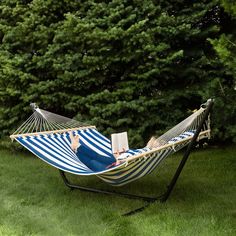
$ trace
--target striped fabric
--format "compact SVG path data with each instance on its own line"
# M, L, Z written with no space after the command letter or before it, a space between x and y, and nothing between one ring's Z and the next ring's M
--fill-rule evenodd
M82 163L75 153L71 150L71 141L68 133L60 134L56 133L54 134L48 134L32 136L27 136L17 137L17 141L26 148L41 159L51 165L57 168L67 172L79 175L92 175L97 173L89 169L86 165ZM114 158L111 151L111 145L109 140L98 132L96 129L88 129L84 130L79 130L75 132L80 136L80 143L88 148L91 152L95 152L99 155L104 156L108 158Z
M170 143L174 143L178 141L180 141L186 138L193 136L195 132L195 130L189 130L191 131L187 131L178 136L173 138L169 141L167 142Z
M183 141L185 139L193 136L195 131L188 131L170 140L167 144L174 144L172 146L154 153L148 154L140 158L133 161L126 166L122 166L114 170L98 175L102 180L114 186L121 186L134 181L152 172L166 157L175 152L179 150L185 146L188 145L191 140ZM133 156L141 153L145 153L149 149L145 148L143 149L134 150ZM180 144L174 145L178 141L180 141L183 140ZM128 152L130 155L131 153L129 150Z
M32 136L20 136L16 138L18 142L44 161L53 166L64 171L78 175L96 175L107 183L117 186L124 185L152 172L160 163L165 157L181 148L189 143L189 140L174 147L175 148L170 147L155 153L149 154L143 157L130 162L128 165L124 162L118 166L117 166L98 172L92 170L87 167L72 150L70 145L71 143L70 138L68 133L59 134L55 133L53 134L44 134ZM94 128L73 131L80 136L80 144L84 146L89 150L109 159L114 159L112 152L110 140L101 134ZM126 153L127 156L132 156L147 152L149 148L142 148L144 149L128 150ZM182 135L168 141L173 144L177 141L193 135L194 131L184 132Z

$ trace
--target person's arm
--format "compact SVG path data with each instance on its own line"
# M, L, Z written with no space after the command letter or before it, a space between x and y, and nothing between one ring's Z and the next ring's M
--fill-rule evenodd
M124 160L120 160L119 157L126 152L125 151L125 150L124 147L122 152L119 152L117 149L117 152L113 153L114 158L115 156L116 161L117 162L115 162L111 165L110 165L106 168L111 168L109 167L114 166L121 164L123 161Z

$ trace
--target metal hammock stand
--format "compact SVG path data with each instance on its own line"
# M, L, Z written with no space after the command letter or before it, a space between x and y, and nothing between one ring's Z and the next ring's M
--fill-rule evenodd
M64 171L60 170L59 171L62 178L66 186L70 188L71 190L76 189L83 191L85 191L95 193L99 193L109 195L113 195L121 197L124 197L132 199L137 199L142 200L146 202L146 205L131 211L125 214L124 215L124 216L128 216L134 214L143 210L151 204L159 200L159 201L163 203L167 201L176 184L179 177L183 169L196 142L204 124L208 118L210 112L213 106L213 100L209 99L205 106L207 106L204 114L195 133L187 147L187 148L169 184L165 193L157 197L152 197L142 196L138 195L106 190L99 189L88 187L77 185L69 182L68 178L66 176Z

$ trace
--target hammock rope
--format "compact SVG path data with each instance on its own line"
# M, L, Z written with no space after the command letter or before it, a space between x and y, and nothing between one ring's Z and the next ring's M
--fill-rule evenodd
M27 136L40 134L53 133L60 133L68 131L71 131L79 129L84 129L90 127L90 128L95 127L85 123L80 122L76 120L72 119L41 109L40 109L34 104L30 105L33 107L34 111L32 115L10 136L13 139L20 136Z

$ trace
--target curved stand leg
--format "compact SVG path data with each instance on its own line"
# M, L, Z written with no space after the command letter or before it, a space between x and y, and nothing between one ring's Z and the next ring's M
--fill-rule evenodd
M103 190L99 189L91 188L78 185L73 184L69 182L66 176L64 171L60 170L59 171L64 182L66 186L67 186L71 189L78 189L82 191L86 191L96 193L100 193L110 195L114 195L122 197L125 197L133 199L137 199L149 202L153 202L153 201L157 200L157 198L151 197L142 196L138 195L131 194L118 192L112 191Z

